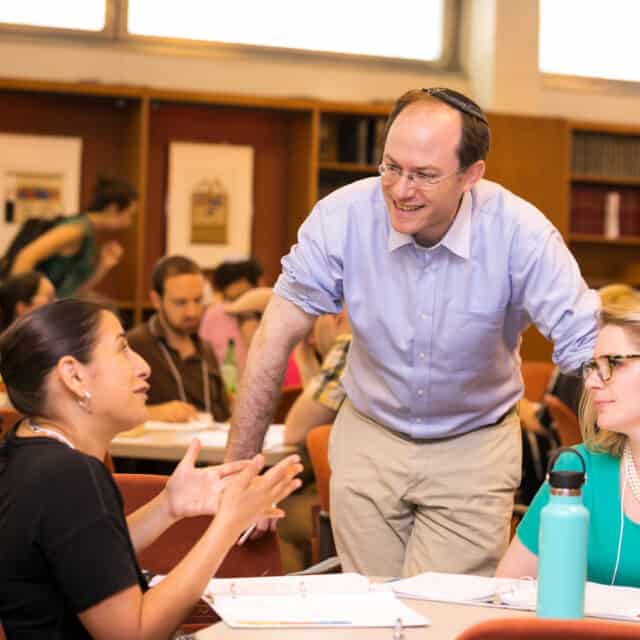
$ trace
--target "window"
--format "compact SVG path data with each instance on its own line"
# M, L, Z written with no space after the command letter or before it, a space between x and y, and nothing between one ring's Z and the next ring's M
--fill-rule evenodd
M640 67L637 62L640 57L640 40L637 34L637 29L640 22L640 2L623 0L540 0L539 47L539 67L542 72L555 74L640 82Z
M401 10L385 10L370 0L323 0L317 4L296 0L236 0L222 4L197 0L159 3L155 0L128 0L127 30L131 35L148 36L325 52L374 56L424 61L438 60L442 56L443 44L444 0L404 0ZM392 24L395 17L398 24Z
M457 43L460 20L460 0L404 0L400 10L369 0L325 0L315 3L298 0L236 0L221 2L214 0L0 0L0 32L42 37L85 38L113 39L118 45L141 46L162 53L170 47L172 54L181 47L184 51L204 53L222 45L246 47L261 53L265 51L292 53L308 52L371 57L380 60L404 61L410 64L420 63L451 70L458 69Z
M100 32L105 29L107 0L20 0L11 2L4 2L0 4L0 23L25 28L29 27L67 29Z

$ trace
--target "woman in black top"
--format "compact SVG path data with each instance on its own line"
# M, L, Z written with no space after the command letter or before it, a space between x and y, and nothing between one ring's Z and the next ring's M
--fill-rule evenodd
M260 476L263 457L209 468L194 468L200 445L195 440L160 495L126 519L123 513L122 499L112 477L101 462L114 435L146 420L147 363L128 347L122 326L114 314L95 304L69 299L43 306L22 317L0 336L0 370L13 405L28 417L19 423L0 448L0 618L9 638L168 638L186 617L232 544L258 517L284 514L272 506L299 486L297 457L290 457ZM181 517L217 514L197 544L162 582L148 592L134 556Z

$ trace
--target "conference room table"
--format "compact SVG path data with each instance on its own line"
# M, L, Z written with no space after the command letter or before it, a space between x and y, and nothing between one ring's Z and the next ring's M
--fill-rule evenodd
M426 639L443 640L453 640L467 628L482 621L499 618L533 617L535 613L501 607L466 604L458 604L410 599L403 599L403 602L431 620L431 626L406 628L402 632L402 640ZM194 634L197 640L352 640L390 640L394 638L393 629L388 627L384 628L307 628L285 629L281 628L259 629L233 629L221 621Z
M200 463L219 464L223 462L228 433L228 425L213 422L205 428L189 423L160 423L147 423L129 431L121 433L112 441L110 451L112 457L176 462L182 459L191 441L196 437L200 439L202 446L198 459ZM272 425L267 433L263 453L267 466L271 466L289 454L298 452L298 447L282 444L283 425Z

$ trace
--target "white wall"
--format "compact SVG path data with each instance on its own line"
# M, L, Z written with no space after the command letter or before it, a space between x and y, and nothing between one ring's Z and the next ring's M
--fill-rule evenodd
M409 88L444 85L467 93L479 101L484 108L502 112L562 116L573 118L637 124L640 119L640 84L591 83L589 88L569 88L570 82L551 87L537 69L538 0L464 0L464 18L462 56L464 71L460 73L436 74L391 64L351 63L342 60L324 61L307 56L258 55L226 49L211 57L196 57L184 55L165 55L104 44L31 41L7 36L0 38L0 76L69 81L85 80L184 89L277 96L310 97L331 100L359 101L392 100ZM571 33L568 29L568 47Z

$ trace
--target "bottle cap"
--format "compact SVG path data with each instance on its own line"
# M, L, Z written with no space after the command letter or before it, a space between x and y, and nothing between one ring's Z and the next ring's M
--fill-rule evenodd
M586 480L586 465L583 456L576 449L569 447L562 447L557 449L549 461L547 473L547 480L552 488L576 490L581 488ZM562 470L564 471L553 471L554 464L563 453L573 453L579 457L582 467L582 471Z

